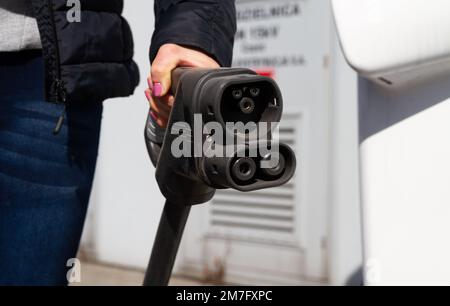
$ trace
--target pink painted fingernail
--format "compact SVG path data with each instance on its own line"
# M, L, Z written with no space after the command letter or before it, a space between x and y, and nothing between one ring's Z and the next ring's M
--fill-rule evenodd
M161 97L163 92L163 87L161 83L154 83L153 86L153 95L156 97Z

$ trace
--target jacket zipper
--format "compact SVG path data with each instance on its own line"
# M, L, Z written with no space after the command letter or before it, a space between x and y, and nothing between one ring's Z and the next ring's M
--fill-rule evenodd
M63 104L63 108L62 112L59 117L53 132L54 135L58 135L64 123L67 107L66 93L65 89L64 84L61 80L62 79L56 79L55 82L56 90L56 94L59 99Z
M60 132L64 122L67 108L67 102L65 85L61 78L60 59L58 40L55 22L55 18L53 8L53 0L47 0L50 16L53 33L53 37L55 46L55 50L54 55L56 59L55 67L56 71L56 78L53 79L55 92L54 93L56 98L57 102L64 104L63 110L58 120L54 129L53 134L56 135Z

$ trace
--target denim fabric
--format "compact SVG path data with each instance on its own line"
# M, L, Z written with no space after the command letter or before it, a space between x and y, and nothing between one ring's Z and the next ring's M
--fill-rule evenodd
M24 51L10 54L0 53L0 285L66 285L67 261L76 256L85 218L97 157L102 110L102 104L91 101L76 106L72 105L67 108L65 123L59 135L53 135L53 130L64 106L43 101L44 75L42 55L37 51Z

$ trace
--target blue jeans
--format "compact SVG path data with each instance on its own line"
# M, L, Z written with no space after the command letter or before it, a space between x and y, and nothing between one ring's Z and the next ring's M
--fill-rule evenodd
M44 71L41 53L36 50L10 54L0 53L0 285L67 285L67 261L76 256L86 214L97 158L102 111L102 103L93 101L68 107L64 125L59 135L53 136L53 130L63 109L61 105L52 104L44 101Z

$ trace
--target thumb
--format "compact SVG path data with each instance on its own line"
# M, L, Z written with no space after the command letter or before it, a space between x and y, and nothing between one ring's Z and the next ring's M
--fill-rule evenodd
M153 95L156 97L161 97L167 95L171 87L171 74L172 70L178 66L179 62L179 57L176 51L169 48L162 47L155 58L152 64L151 71L152 80L154 84L153 89Z

